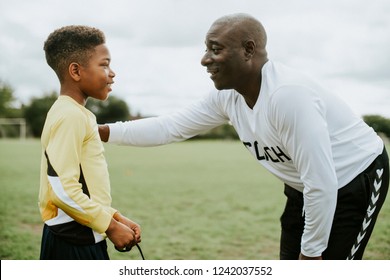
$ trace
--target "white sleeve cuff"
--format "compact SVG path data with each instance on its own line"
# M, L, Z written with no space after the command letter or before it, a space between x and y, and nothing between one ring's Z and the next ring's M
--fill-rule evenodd
M109 126L109 138L107 142L113 144L118 144L121 142L122 136L122 130L121 126L119 122L115 123L106 124Z

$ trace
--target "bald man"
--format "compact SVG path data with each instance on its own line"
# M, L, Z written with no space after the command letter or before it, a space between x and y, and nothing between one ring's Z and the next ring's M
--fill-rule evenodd
M284 183L284 192L287 198L285 209L281 217L280 259L362 259L364 251L387 193L389 182L389 165L388 156L381 138L338 97L321 86L312 78L286 66L268 59L266 50L267 36L262 24L256 19L246 13L223 16L212 24L206 36L206 51L200 63L206 67L217 90L201 100L190 106L172 114L135 121L101 125L99 129L101 140L123 145L142 146L156 146L184 140L230 121L244 146L258 162Z

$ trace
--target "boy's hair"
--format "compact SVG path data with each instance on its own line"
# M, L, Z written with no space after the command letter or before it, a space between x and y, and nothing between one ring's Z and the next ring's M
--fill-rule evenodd
M94 51L94 47L105 43L105 36L103 32L96 28L80 25L70 25L58 29L50 34L44 44L45 57L48 64L55 72L61 83L64 79L64 76L71 62L75 62L80 64L86 66L90 57Z

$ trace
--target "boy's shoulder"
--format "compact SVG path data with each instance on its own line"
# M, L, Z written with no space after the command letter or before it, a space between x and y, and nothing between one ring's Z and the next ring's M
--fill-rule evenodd
M88 110L84 107L76 102L75 100L68 96L60 95L51 107L47 115L47 118L52 118L64 121L83 122L83 120L87 120L89 118L88 114Z
M78 103L74 99L69 96L64 95L60 95L54 103L52 107L54 109L72 111L77 112L81 112L81 113L87 110L86 108Z

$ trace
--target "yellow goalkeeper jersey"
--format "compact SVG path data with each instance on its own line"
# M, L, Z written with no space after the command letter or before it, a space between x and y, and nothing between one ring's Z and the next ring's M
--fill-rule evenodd
M98 126L94 114L68 96L60 95L49 111L46 119L41 138L42 150L39 201L39 207L42 218L53 233L74 244L93 244L103 240L113 214L117 211L111 207L110 183L108 169L104 154L104 148L98 133Z

